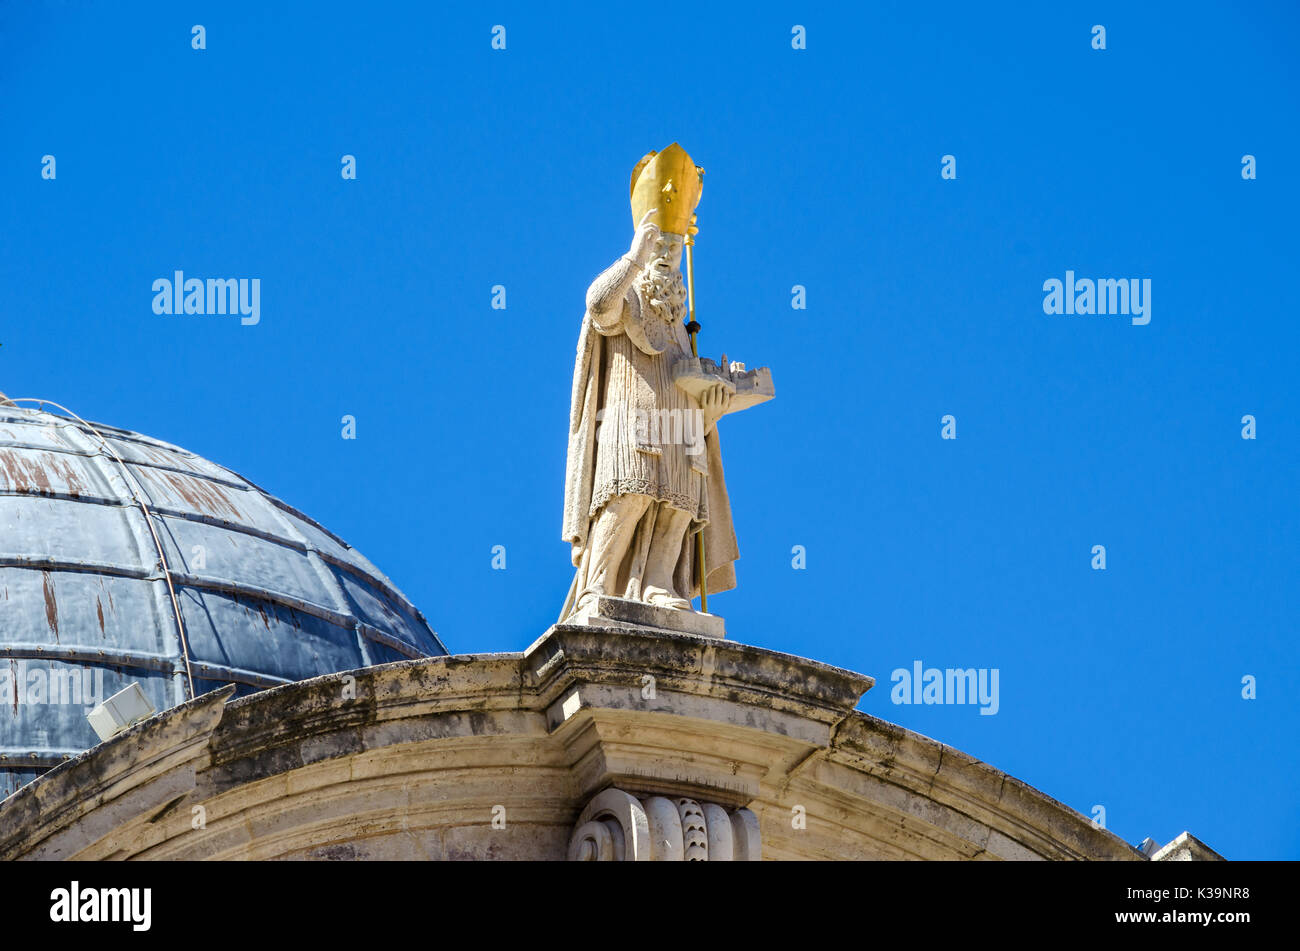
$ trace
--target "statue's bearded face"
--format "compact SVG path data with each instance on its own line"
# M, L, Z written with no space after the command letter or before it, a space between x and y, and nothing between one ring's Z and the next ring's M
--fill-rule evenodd
M657 239L653 256L638 279L637 284L643 300L647 302L651 310L665 321L683 321L686 314L686 289L679 267L683 246L681 237L664 234Z
M651 265L661 264L666 268L679 268L684 246L683 240L680 236L664 233L660 233L654 247L654 253Z

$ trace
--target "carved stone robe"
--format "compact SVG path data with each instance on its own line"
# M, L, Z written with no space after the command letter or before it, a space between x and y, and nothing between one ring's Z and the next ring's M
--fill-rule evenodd
M565 494L563 538L571 544L571 558L577 572L560 619L567 617L586 584L587 543L593 523L606 501L620 494L640 494L691 514L692 521L674 571L674 586L683 597L696 597L699 591L695 554L695 531L703 524L709 594L735 588L734 560L739 556L716 431L701 439L690 421L699 419L697 403L672 383L673 366L690 352L686 330L678 321L665 322L643 303L635 285L627 290L628 309L605 326L585 315L579 337L572 390ZM607 593L640 599L645 553L649 548L658 509L658 504L650 506L638 525L629 552Z

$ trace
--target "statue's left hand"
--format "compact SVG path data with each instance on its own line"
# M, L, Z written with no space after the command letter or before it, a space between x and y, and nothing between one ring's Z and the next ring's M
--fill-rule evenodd
M719 419L728 411L733 397L724 385L719 383L708 388L700 395L700 406L705 419L705 434L710 433Z

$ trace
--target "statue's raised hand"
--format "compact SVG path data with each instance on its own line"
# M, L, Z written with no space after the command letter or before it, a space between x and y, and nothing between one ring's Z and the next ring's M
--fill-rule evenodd
M639 266L643 266L651 258L655 246L661 235L661 228L650 220L652 216L656 214L658 209L650 209L645 214L638 225L627 257Z

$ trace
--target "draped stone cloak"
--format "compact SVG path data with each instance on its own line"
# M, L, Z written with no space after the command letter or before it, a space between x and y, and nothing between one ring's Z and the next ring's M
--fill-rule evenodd
M626 374L630 355L652 380L639 379L632 382L643 386L656 386L656 405L677 401L681 391L669 392L675 347L670 343L659 356L653 356L654 345L648 342L637 292L629 291L627 315L613 326L598 329L589 315L584 316L578 342L572 390L563 518L563 538L571 544L571 560L577 571L560 619L567 618L585 584L587 545L592 524L611 491L608 479L597 485L598 427L620 421L604 418L611 408L605 406L610 370L616 364ZM704 448L699 467L708 471L701 474L698 509L690 493L667 492L664 485L642 485L640 480L615 481L617 491L646 494L689 512L693 517L674 571L674 586L685 598L699 596L695 532L702 524L710 594L736 587L734 564L738 551L716 429L703 438ZM659 505L652 505L639 523L630 548L630 560L648 545ZM607 451L633 452L642 447L625 445L630 440L641 441L645 434L606 433ZM610 590L608 594L638 596L639 580L630 592ZM619 585L628 580L627 564L619 574ZM625 359L611 360L613 351L622 351ZM602 474L608 477L608 462ZM659 319L647 314L648 321Z

